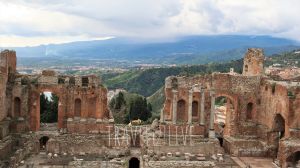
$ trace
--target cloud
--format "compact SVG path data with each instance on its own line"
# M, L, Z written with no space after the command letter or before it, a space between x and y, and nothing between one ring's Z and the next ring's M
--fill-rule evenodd
M161 0L157 1L149 0L90 0L86 1L78 0L14 0L8 1L0 0L0 40L0 45L5 46L12 45L14 40L18 41L17 45L38 45L48 41L62 42L72 40L93 39L98 38L126 36L153 39L162 39L173 38L178 36L189 35L226 34L234 34L269 35L294 39L300 41L300 17L298 17L298 8L300 5L300 1L296 0L228 0ZM7 39L13 37L8 45Z

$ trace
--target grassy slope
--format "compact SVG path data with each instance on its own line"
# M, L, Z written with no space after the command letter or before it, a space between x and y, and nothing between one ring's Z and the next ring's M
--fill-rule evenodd
M154 94L147 98L147 100L152 106L152 118L159 118L160 116L161 108L162 110L165 98L164 87L161 87L161 88L154 93Z

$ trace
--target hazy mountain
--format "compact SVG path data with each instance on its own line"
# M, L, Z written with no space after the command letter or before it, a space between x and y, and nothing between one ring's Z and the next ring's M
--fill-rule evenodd
M177 63L181 64L190 63L204 63L214 61L230 60L240 58L245 52L246 48L253 47L262 47L268 55L279 52L292 50L300 47L298 42L286 39L267 36L253 36L231 35L219 35L217 36L191 36L178 38L171 41L146 41L138 39L124 38L116 38L107 40L74 42L70 43L60 44L43 45L34 47L17 47L12 49L16 50L19 57L51 57L55 59L55 57L74 58L87 58L110 59L139 60L154 63Z

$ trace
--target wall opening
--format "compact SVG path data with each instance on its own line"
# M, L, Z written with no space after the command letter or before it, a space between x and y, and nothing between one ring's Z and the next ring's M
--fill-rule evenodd
M247 104L246 117L247 120L251 120L252 119L253 107L253 102L252 104L251 102Z
M285 121L281 114L276 114L275 118L274 119L273 132L273 136L272 136L275 148L275 152L277 156L278 155L279 147L279 143L280 139L282 139L284 137L285 133Z
M14 116L16 117L20 117L21 115L21 101L19 97L15 97L14 102Z
M300 165L300 151L298 151L294 153L287 158L286 163L287 161L287 166L290 167L296 167Z
M89 81L88 77L82 77L82 86L87 87L89 83Z
M139 168L140 166L140 162L138 158L134 157L132 157L129 161L129 168Z
M229 98L225 96L217 96L215 99L215 109L214 126L217 139L218 138L221 148L223 145L223 140L224 134L228 135L229 133L230 127L229 121L230 123L230 115L235 111L233 101ZM228 124L229 126L227 126Z
M248 72L248 65L245 65L245 72Z
M194 117L198 116L198 102L197 101L193 101L192 104L192 116Z
M274 129L275 132L278 132L278 135L280 139L284 137L285 133L285 121L283 117L279 114L278 113L275 117L274 122L275 122Z
M180 122L185 122L186 120L185 118L186 104L184 100L179 100L177 103L177 121Z
M74 116L76 117L80 117L81 115L81 101L78 97L76 100L75 98L74 112Z
M49 137L48 136L44 136L39 139L40 145L40 150L46 150L46 146L49 139Z
M44 92L40 94L40 123L42 123L41 126L52 127L50 126L56 127L56 123L58 122L58 109L59 97L54 94L50 92ZM44 124L44 123L48 123L49 124Z

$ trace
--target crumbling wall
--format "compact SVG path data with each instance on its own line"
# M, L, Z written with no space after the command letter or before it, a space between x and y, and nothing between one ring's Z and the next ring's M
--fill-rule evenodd
M262 75L264 71L263 66L264 58L264 54L262 49L254 48L249 48L247 51L247 52L244 57L243 74L243 75L247 76L251 76Z

